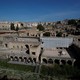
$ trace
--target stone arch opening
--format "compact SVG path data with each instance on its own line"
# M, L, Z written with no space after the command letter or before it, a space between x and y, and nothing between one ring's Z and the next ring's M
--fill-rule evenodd
M10 60L13 61L14 60L13 56L10 56Z
M5 47L8 47L8 44L5 44Z
M44 57L43 59L43 63L46 63L47 65L47 61Z
M26 45L26 48L30 48L29 47L26 43L25 47Z
M19 61L22 62L23 62L23 61L22 57L19 57Z
M31 57L29 57L28 60L29 63L33 63L33 61Z
M33 62L36 63L36 58L33 58Z
M61 64L60 63L58 59L56 59L53 61L57 64Z
M70 59L69 61L68 59L67 64L72 65L72 61Z
M66 60L61 60L61 64L64 65L66 64Z
M30 54L29 50L29 46L27 45L25 45L27 49L26 53L29 54Z
M15 61L18 61L18 57L16 56L14 57Z
M27 36L29 36L29 33L27 33Z
M27 60L26 56L25 58L24 56L24 62L28 61Z
M48 59L48 63L51 64L53 64L53 60L52 59Z

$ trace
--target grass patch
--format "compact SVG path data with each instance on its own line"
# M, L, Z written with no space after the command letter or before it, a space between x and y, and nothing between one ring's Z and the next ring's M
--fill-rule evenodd
M35 67L35 66L26 65L16 64L6 63L9 61L5 60L0 60L0 68L3 68L16 70L28 72L33 72Z
M57 78L71 78L75 77L78 78L79 77L80 79L80 69L79 69L76 67L68 65L58 65L56 64L52 66L47 66L43 65L41 68L41 75L54 77L55 76ZM75 80L76 80L76 79L75 78Z

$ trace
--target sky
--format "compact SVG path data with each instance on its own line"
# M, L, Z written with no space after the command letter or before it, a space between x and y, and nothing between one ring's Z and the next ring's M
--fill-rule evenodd
M45 22L49 21L47 22L57 21L61 20L68 19L80 18L80 0L0 0L0 21L17 21L32 22Z

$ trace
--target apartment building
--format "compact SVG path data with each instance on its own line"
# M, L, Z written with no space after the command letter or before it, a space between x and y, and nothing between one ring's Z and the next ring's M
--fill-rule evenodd
M0 30L10 30L10 23L8 22L0 22Z

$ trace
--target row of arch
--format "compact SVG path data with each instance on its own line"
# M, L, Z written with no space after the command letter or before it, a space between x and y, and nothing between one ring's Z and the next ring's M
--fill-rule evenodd
M10 56L9 60L10 58L10 61L15 61L28 63L36 63L36 58L34 58L28 57L30 58L24 57L20 57L14 56L16 57Z
M66 64L70 65L74 65L75 61L74 60L70 60L60 59L54 59L54 60L50 58L51 59L47 59L43 58L42 60L42 64L55 64L66 65ZM21 62L30 63L36 63L36 58L35 58L27 57L29 58L25 57L21 57L13 56L15 57L11 56L9 57L10 61L13 61Z
M67 65L65 64L73 65L74 63L74 61L73 60L69 60L59 59L53 59L55 60L51 59L47 59L43 58L42 61L43 64L56 64Z

